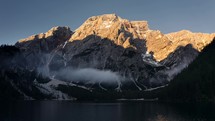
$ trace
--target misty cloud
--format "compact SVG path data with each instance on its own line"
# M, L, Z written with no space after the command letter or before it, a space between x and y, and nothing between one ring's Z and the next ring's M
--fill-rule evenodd
M91 68L76 69L70 68L65 68L67 69L63 69L58 72L57 71L57 76L58 75L67 80L73 81L74 82L91 83L107 83L105 84L119 83L121 81L122 77L115 72L109 71L111 70L102 70Z

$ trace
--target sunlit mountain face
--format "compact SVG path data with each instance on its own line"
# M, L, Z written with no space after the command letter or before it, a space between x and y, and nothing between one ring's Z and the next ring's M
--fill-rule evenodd
M169 82L192 62L205 47L212 42L215 34L200 33L196 33L186 30L165 34L158 30L151 30L147 21L131 21L122 18L114 14L107 14L88 18L79 28L72 32L69 27L55 27L47 32L36 35L20 40L13 46L1 46L0 51L0 55L2 63L0 66L1 89L4 89L1 94L3 98L32 99L96 99L139 98L145 96L141 93L168 86ZM10 93L5 96L4 92Z

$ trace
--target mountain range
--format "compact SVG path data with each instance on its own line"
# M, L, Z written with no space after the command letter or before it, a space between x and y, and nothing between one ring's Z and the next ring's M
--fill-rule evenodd
M158 30L151 30L147 21L130 21L122 18L114 14L107 14L88 18L79 28L72 32L69 27L55 27L49 30L48 32L30 36L30 37L20 40L14 46L1 46L0 51L1 62L0 69L1 69L0 76L1 80L0 85L0 91L1 99L96 99L94 98L103 99L138 98L140 92L144 92L168 86L177 76L183 70L201 53L204 48L212 42L215 36L215 33L210 34L204 33L194 33L188 30L184 30L167 34L164 34Z

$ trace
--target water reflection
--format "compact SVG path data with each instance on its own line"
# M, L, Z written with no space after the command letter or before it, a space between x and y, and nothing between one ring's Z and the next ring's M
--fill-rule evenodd
M172 104L153 102L124 102L94 103L78 102L62 101L20 101L16 102L0 102L0 121L207 121L211 121L215 120L215 106L211 104Z

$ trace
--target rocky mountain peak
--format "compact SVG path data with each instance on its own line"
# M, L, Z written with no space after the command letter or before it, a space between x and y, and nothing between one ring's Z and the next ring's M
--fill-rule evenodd
M175 47L180 46L186 46L186 45L190 44L194 47L193 48L199 51L202 51L203 48L212 42L212 41L215 36L215 34L202 33L198 32L199 33L194 33L188 30L182 30L178 32L175 32L167 34L166 35L174 44Z
M188 30L182 30L178 32L168 33L170 34L164 34L158 30L149 30L149 26L147 21L131 21L124 19L120 17L115 14L103 14L105 15L94 16L87 19L74 33L70 31L69 27L55 27L51 29L47 32L36 35L31 36L25 39L20 40L17 45L25 43L31 43L36 41L38 42L47 43L43 41L48 41L49 43L53 41L57 44L61 44L68 40L68 42L72 42L78 40L93 39L93 37L99 37L102 39L106 38L112 41L117 45L121 46L125 48L131 47L138 50L142 50L139 52L148 52L148 53L152 52L153 56L156 61L161 61L165 59L168 55L176 50L180 46L185 46L191 44L196 50L200 51L207 45L212 41L215 36L215 34L198 33L194 33ZM141 47L139 46L142 42Z
M46 38L51 36L66 37L72 36L71 35L72 32L69 27L62 27L59 26L51 28L48 32L45 33L46 37Z
M43 51L48 52L54 49L59 46L60 46L70 38L73 33L70 29L69 27L62 27L59 26L51 28L48 32L44 33L36 34L38 35L33 35L29 37L18 41L15 45L16 46L24 50L29 50L29 52L45 52Z
M69 27L62 27L59 26L51 28L48 32L44 33L36 34L38 35L33 35L24 39L19 40L18 43L21 43L35 40L42 39L47 39L47 38L55 36L55 37L62 38L66 38L70 37L72 32Z
M91 17L84 22L75 32L72 36L69 41L71 42L75 40L82 40L88 36L93 35L99 36L99 37L103 38L107 38L114 41L115 44L123 46L124 45L126 45L130 39L135 38L143 38L143 33L148 30L149 30L148 25L146 21L130 21L126 19L123 19L115 14L104 14L106 15L95 16Z
M97 16L93 16L87 19L86 22L90 22L95 21L99 19L102 21L116 21L121 20L121 18L115 14L105 14L103 15Z
M150 52L152 52L155 60L160 61L164 60L169 54L173 52L180 46L185 46L189 44L191 44L196 50L200 51L213 40L214 36L214 34L197 33L192 33L192 32L188 30L184 30L177 32L166 34L164 34L158 30L151 30L150 31L149 26L147 21L130 21L126 19L123 19L115 14L103 14L105 15L95 16L91 17L84 22L75 32L69 40L71 42L75 40L83 40L87 37L91 35L99 36L99 37L108 39L114 41L114 43L121 46L125 48L130 47L132 47L137 48L132 45L138 45L137 41L133 41L138 39L138 42L145 43L145 46L146 50L141 47L141 50L145 50L149 53Z

